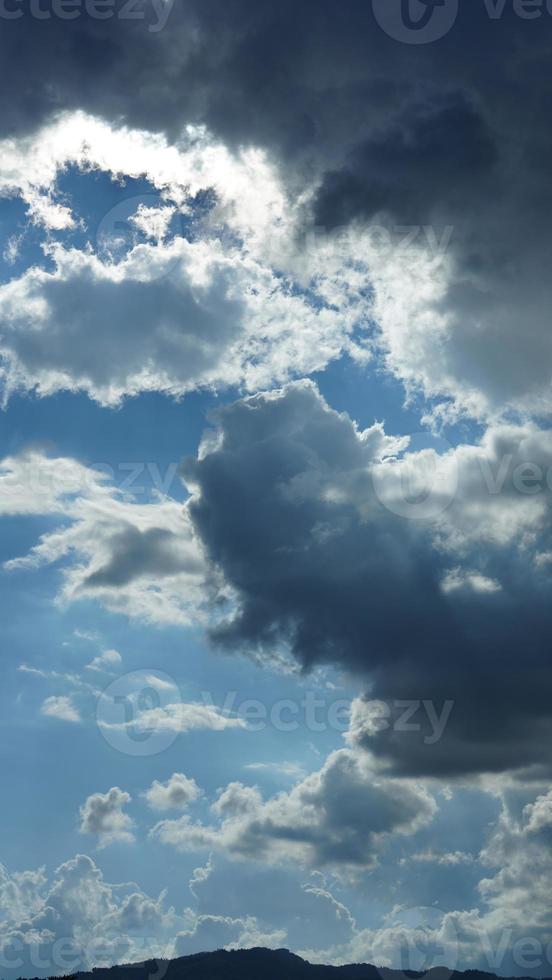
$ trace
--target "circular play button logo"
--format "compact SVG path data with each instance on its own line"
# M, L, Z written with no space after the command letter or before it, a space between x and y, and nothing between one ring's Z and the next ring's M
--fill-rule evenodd
M373 10L376 21L384 32L393 39L406 44L425 44L433 42L445 36L454 24L458 13L458 0L372 0Z

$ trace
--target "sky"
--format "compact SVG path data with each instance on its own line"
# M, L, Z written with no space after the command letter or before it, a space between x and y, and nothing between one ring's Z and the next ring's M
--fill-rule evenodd
M552 977L552 671L549 648L552 629L552 335L550 138L552 6L539 0L204 0L0 0L3 97L0 112L0 592L3 680L0 692L0 750L5 802L0 812L0 978L48 977L110 964L236 947L286 947L315 963L369 962L399 969L484 969L503 976Z

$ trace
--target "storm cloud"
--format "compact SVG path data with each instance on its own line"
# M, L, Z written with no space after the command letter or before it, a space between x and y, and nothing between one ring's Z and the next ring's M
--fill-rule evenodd
M122 123L179 139L187 125L201 125L232 149L255 146L268 153L290 195L303 209L303 231L316 228L332 242L336 227L365 228L376 222L392 229L427 226L439 237L447 227L453 232L437 296L422 295L422 309L414 312L398 269L391 284L394 297L389 311L389 288L375 305L376 347L387 369L448 411L493 417L509 408L538 414L550 413L549 249L550 241L548 164L552 148L547 126L552 84L542 68L548 56L552 22L545 6L529 9L487 1L463 4L437 40L419 45L405 30L400 36L373 3L353 3L342 9L330 0L308 0L298 9L287 0L281 3L213 0L163 6L146 0L130 5L117 0L100 20L90 5L78 9L73 20L59 15L55 4L15 3L2 22L0 49L7 89L0 122L4 135L23 137L65 111L84 110L117 125ZM169 369L173 390L184 390L192 359L205 355L192 341ZM133 305L155 303L155 291L135 285ZM205 324L215 343L223 330L207 317ZM33 371L32 350L23 350L22 361ZM132 365L123 362L119 371L132 374ZM366 286L378 287L367 269ZM161 305L170 306L170 290ZM220 311L222 322L232 311Z
M380 699L390 707L386 725L359 727L354 740L382 756L397 772L448 775L548 765L547 737L551 730L550 699L552 678L545 641L552 624L548 598L549 566L542 543L550 538L547 485L540 494L524 492L516 477L539 459L542 475L550 468L552 445L548 432L505 426L487 434L479 446L459 446L433 458L435 485L419 483L434 510L420 515L412 475L428 462L428 451L414 451L387 437L378 425L361 433L348 417L331 410L311 383L304 382L235 403L219 412L217 434L207 439L199 458L185 463L183 472L193 493L188 510L209 560L231 591L226 613L211 630L212 641L226 648L262 651L267 659L284 643L306 671L318 664L338 664L369 682L370 699ZM448 701L455 704L441 739L435 739L428 721L417 730L396 724L406 701L430 701L439 715ZM485 479L498 473L506 460L509 470L499 491Z

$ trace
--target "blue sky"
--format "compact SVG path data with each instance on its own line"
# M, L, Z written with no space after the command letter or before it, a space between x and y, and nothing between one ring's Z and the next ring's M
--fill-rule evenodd
M46 22L50 44L31 11L13 26L44 76L42 100L21 102L17 83L0 118L0 599L2 622L1 752L7 801L0 814L0 977L49 976L124 961L225 947L284 946L315 962L361 962L426 971L437 964L539 978L550 974L551 672L549 664L552 464L547 200L544 133L548 95L534 92L534 116L522 127L516 84L526 86L525 59L539 67L525 20L460 13L446 0L439 36L397 36L401 19L388 22L377 2L342 10L306 3L307 15L261 2L252 18L244 0L241 19L210 4L166 5L167 28L84 19ZM476 36L488 44L465 59L465 38ZM8 79L20 77L9 47Z

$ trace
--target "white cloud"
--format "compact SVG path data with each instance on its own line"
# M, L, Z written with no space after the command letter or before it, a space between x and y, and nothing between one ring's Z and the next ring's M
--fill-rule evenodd
M10 875L5 867L0 864L0 921L10 925L29 918L38 911L43 903L44 887L47 881L44 867L34 871L17 872Z
M77 708L69 696L51 696L46 698L41 707L41 714L61 720L72 722L79 722L81 719Z
M192 895L197 898L196 886L200 885L208 880L214 869L213 859L211 854L207 862L204 866L197 867L193 870L192 875L189 881L188 886Z
M173 956L175 934L188 927L190 916L177 915L174 909L167 906L164 892L156 899L145 894L133 883L112 885L105 881L100 870L88 856L78 855L73 859L65 862L54 871L52 880L48 880L43 869L10 874L0 866L0 914L3 924L0 948L5 960L4 972L7 977L16 977L21 974L46 977L62 970L72 973L122 962L134 962L149 957Z
M176 684L173 680L159 677L155 674L145 674L144 680L147 685L156 689L165 695L169 692L174 692L176 688Z
M277 227L285 223L290 204L273 167L261 150L251 148L234 153L210 136L204 128L187 127L179 140L169 143L163 136L125 127L112 126L100 119L81 112L61 114L58 119L27 137L0 142L0 190L8 195L19 191L25 200L41 198L43 210L51 202L58 173L68 165L110 172L116 177L146 177L160 192L185 207L187 200L202 190L213 188L219 198L218 217L230 222L243 235L269 241Z
M118 651L112 649L104 651L93 659L90 663L86 665L86 669L93 671L97 671L101 672L108 671L112 668L120 666L122 663L122 658Z
M128 844L134 842L133 825L133 820L123 809L131 800L130 795L117 787L112 787L106 794L96 793L88 797L80 809L81 823L79 832L96 836L100 848L116 843Z
M246 764L244 767L245 770L255 772L264 772L296 780L303 777L305 773L304 769L297 763L292 761L283 761L281 762L275 761L273 762L259 762Z
M163 240L167 234L171 220L176 212L176 208L168 206L162 207L149 207L142 203L139 206L135 214L130 220L147 238L158 242Z
M181 773L175 772L165 784L155 779L145 794L148 803L151 808L157 810L184 809L200 795L200 790L195 780L187 777Z
M0 289L0 313L3 323L4 384L7 398L12 390L34 390L42 396L61 390L83 391L102 404L117 405L125 395L157 390L178 396L201 387L244 386L251 391L294 376L319 370L344 350L358 314L353 302L338 312L321 299L314 302L294 285L236 247L224 250L218 241L194 241L176 238L164 245L139 244L116 265L89 253L53 247L54 272L33 268Z
M468 590L477 593L489 594L496 593L501 591L501 586L499 582L495 580L476 572L465 571L459 568L455 568L447 573L442 582L441 587L444 593L451 593L457 591Z
M13 235L7 239L6 244L2 253L2 257L7 264L13 265L19 256L21 243L22 239L22 235Z
M211 811L222 820L231 820L249 817L258 813L262 805L262 797L257 787L245 785L237 781L230 783L220 791L215 802L211 805Z
M75 496L89 491L98 496L109 497L109 491L104 489L105 477L101 472L89 469L73 459L60 457L50 457L38 451L31 450L12 457L6 457L0 461L0 516L34 515L63 513L65 505Z
M53 670L46 670L25 664L20 664L17 669L19 673L40 678L46 680L61 681L78 690L95 694L100 693L92 685L82 680L80 676L72 672L65 672Z
M146 894L134 883L109 884L91 858L84 855L78 855L57 868L49 881L43 869L10 874L0 864L0 910L3 926L0 942L0 953L5 956L5 977L18 977L20 972L46 977L61 969L74 973L123 962L140 962L147 958L168 958L208 949L263 946L281 946L286 938L286 930L260 921L252 914L233 916L199 914L189 907L180 913L168 905L165 891L156 898Z
M123 723L123 727L134 726L160 732L164 731L183 732L195 730L202 730L223 731L229 729L243 729L247 727L243 719L227 715L214 706L193 702L173 702L154 708L150 708L140 711L132 721Z
M412 854L408 860L418 863L425 864L434 864L445 867L454 867L460 865L469 865L473 863L474 859L473 855L459 850L455 851L439 853L429 849L425 851Z
M27 139L6 143L0 190L18 190L29 203L34 219L57 229L71 224L68 208L54 201L55 175L67 164L105 170L119 176L146 176L160 194L158 206L136 201L136 212L127 216L128 225L147 239L130 243L130 252L120 260L93 241L100 254L51 245L49 252L55 267L53 272L34 267L0 289L0 311L4 325L2 343L5 395L20 389L47 395L61 389L84 391L103 404L116 404L125 396L156 389L176 395L201 387L240 385L252 390L295 375L320 370L346 350L362 356L352 334L367 327L369 308L365 287L358 277L332 274L331 279L298 260L297 224L302 202L292 203L264 152L252 149L234 154L201 130L188 130L180 142L170 147L163 138L124 129L110 129L106 124L76 112ZM201 190L213 191L215 205L197 224L194 241L168 234L171 217L192 213L194 195ZM109 232L109 214L103 222Z

